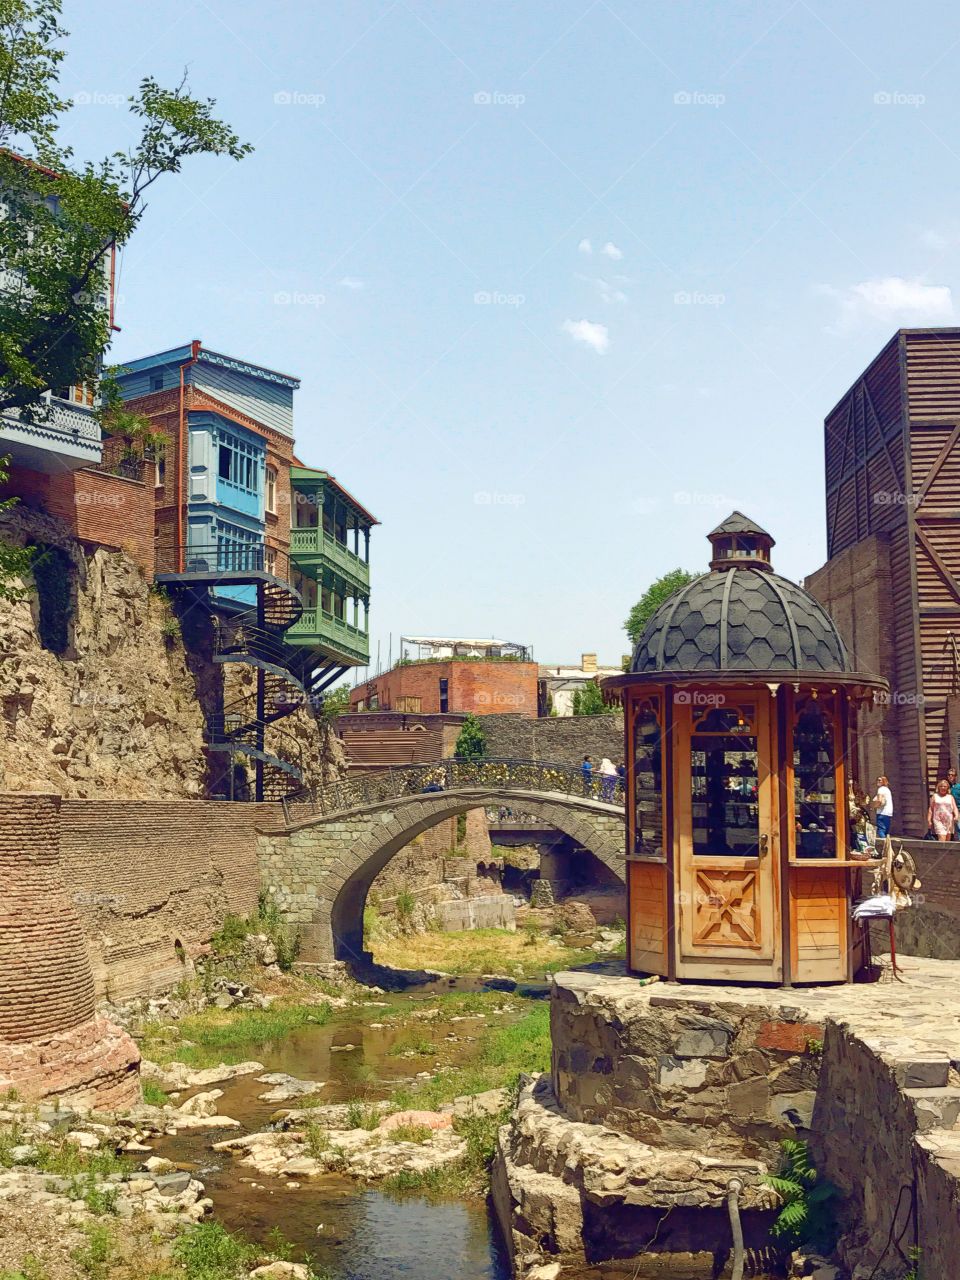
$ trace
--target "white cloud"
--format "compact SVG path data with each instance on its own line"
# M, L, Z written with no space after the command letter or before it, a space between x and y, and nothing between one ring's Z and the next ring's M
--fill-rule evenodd
M837 302L839 310L835 323L829 327L829 332L845 332L862 324L874 321L886 324L935 324L953 320L954 310L950 286L928 285L917 279L906 279L894 276L867 280L840 290L830 286L823 286L820 291Z
M607 351L609 344L609 336L607 327L603 324L584 320L575 321L568 319L563 322L562 329L576 341L586 344L597 354L603 354Z
M626 303L629 296L615 285L601 277L595 277L578 274L576 278L590 285L596 290L599 297L604 303Z
M339 286L351 290L362 290L365 286L365 282L358 278L346 276L339 281Z
M578 247L579 252L588 255L592 255L593 250L591 241L586 237L579 242Z
M608 241L603 246L600 252L604 255L613 260L618 260L622 259L623 255L622 251L612 242Z

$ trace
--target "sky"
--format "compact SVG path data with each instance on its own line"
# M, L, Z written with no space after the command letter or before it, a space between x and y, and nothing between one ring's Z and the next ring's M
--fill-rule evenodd
M828 5L825 1L569 0L198 0L64 0L69 49L60 87L74 103L61 137L88 159L131 145L136 132L124 102L145 74L171 85L183 75L256 150L242 162L200 157L154 188L142 224L123 254L113 360L119 363L198 338L209 347L300 376L294 424L300 458L332 473L383 522L372 537L371 650L398 657L400 634L490 636L530 644L540 662L568 662L589 651L612 663L629 649L622 621L652 580L673 568L706 569L706 532L737 507L774 534L774 568L798 580L824 563L823 417L898 327L957 323L960 252L960 17L951 3Z

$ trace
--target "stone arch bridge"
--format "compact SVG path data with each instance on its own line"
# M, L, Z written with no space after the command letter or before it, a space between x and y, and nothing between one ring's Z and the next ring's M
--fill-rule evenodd
M488 760L474 762L450 760L354 778L325 790L316 800L284 805L285 827L259 832L261 878L286 920L301 933L301 962L320 963L335 959L356 960L363 958L363 910L371 883L392 857L416 836L440 822L473 809L506 805L519 808L568 836L599 859L622 882L624 875L624 825L622 784L604 786L601 778L585 784L579 769L539 762Z

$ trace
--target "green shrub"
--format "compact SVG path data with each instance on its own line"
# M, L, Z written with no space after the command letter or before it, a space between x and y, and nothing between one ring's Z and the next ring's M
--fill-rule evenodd
M347 1128L371 1130L377 1128L380 1122L381 1116L378 1110L369 1106L360 1100L354 1100L347 1105Z
M176 1241L173 1251L175 1260L181 1264L188 1280L229 1280L247 1273L258 1253L255 1248L228 1232L218 1222L204 1222L192 1227Z
M827 1251L833 1246L835 1234L833 1202L839 1194L838 1189L826 1180L821 1180L817 1171L810 1162L808 1144L804 1141L788 1139L781 1141L783 1159L779 1175L769 1176L764 1180L781 1196L782 1208L770 1231L786 1248L794 1249L803 1244L810 1244Z
M161 1086L156 1081L150 1080L144 1080L142 1083L142 1094L144 1103L149 1105L161 1107L165 1105L169 1100L169 1096Z

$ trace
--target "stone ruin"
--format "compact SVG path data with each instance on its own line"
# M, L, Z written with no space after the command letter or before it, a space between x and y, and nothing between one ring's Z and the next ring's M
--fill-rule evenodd
M96 1012L93 976L80 918L69 899L58 866L60 796L22 793L3 797L7 811L0 838L0 1092L14 1090L23 1099L56 1098L82 1107L112 1110L128 1108L140 1101L139 1051L127 1033Z

